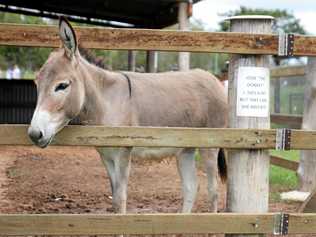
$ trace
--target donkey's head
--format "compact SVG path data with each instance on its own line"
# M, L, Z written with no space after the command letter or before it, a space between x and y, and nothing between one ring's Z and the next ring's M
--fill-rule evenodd
M81 77L79 66L80 55L78 50L78 46L75 34L73 29L66 19L61 18L59 24L59 32L63 47L51 53L47 61L40 70L35 81L37 88L38 96L37 103L30 126L28 130L28 134L32 141L38 146L43 148L48 145L56 133L69 123L68 122L79 114L83 106L85 93L83 81Z

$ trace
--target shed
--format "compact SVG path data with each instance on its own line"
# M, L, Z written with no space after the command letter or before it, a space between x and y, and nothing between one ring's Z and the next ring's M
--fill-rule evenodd
M201 0L181 0L135 0L131 1L119 0L101 0L79 1L71 0L67 1L59 0L50 0L40 1L30 0L26 1L20 0L0 0L0 10L4 11L36 16L54 18L58 18L59 15L67 15L69 20L77 22L89 23L97 25L116 27L143 28L163 28L174 24L178 22L178 8L180 2L191 2L195 3Z
M0 11L57 19L60 15L64 15L71 21L103 26L110 27L147 28L163 28L174 24L178 22L178 12L180 4L184 2L189 3L186 16L191 16L192 4L201 0L135 0L131 1L117 0L101 0L79 1L71 0L67 1L57 0L50 0L40 1L30 0L26 1L18 0L0 0ZM30 123L31 118L36 104L36 89L34 83L30 80L0 80L0 123ZM149 60L154 58L151 50L148 54ZM130 59L133 60L131 51L131 55Z

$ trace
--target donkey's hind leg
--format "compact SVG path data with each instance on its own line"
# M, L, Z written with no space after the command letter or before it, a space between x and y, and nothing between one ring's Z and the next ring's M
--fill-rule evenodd
M179 152L177 156L177 164L182 183L183 202L182 211L184 213L190 213L195 202L197 190L197 176L196 172L195 155L195 149L193 148L186 148Z
M212 212L217 212L218 196L218 192L217 171L217 159L218 149L209 149L203 148L205 149L200 149L200 154L202 159L204 163L205 171L207 175L207 179L208 183L207 185L209 202L209 211Z

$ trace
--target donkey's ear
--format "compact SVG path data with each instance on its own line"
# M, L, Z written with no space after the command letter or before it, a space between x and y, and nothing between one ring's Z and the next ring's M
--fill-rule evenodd
M78 49L78 46L76 36L74 30L68 21L65 17L61 16L59 22L59 34L66 52L67 56L72 57Z

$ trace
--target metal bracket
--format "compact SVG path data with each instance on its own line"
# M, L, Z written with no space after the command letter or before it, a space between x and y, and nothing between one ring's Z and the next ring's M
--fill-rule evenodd
M276 129L276 144L275 149L278 150L290 150L291 148L291 129L286 128L282 128L280 129Z
M273 231L274 235L286 235L288 234L289 218L289 214L283 213L279 213L275 215L274 223L274 227Z
M282 33L280 33L279 36L278 52L278 56L293 56L294 46L294 34Z

